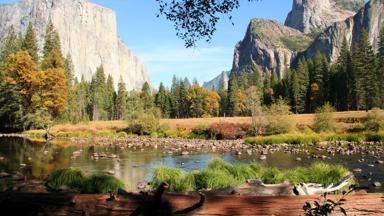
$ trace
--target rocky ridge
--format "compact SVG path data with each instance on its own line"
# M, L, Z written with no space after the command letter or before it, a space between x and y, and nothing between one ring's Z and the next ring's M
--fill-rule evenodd
M364 29L368 30L369 39L375 51L378 49L378 39L380 31L384 26L384 0L371 0L362 8L358 11L356 15L343 21L334 23L318 36L312 44L301 56L309 58L313 57L317 51L319 51L327 56L330 62L334 63L339 56L344 39L346 39L352 48L352 45L359 39L361 31Z
M305 49L311 41L311 38L297 30L283 25L276 21L259 19L252 19L249 25L244 39L236 45L234 55L232 71L237 73L241 73L241 71L249 69L256 69L261 72L268 73L275 71L279 77L284 77L285 71L290 65L293 60L296 56L298 51L306 50Z
M4 37L10 26L13 25L16 31L24 33L29 22L31 21L37 34L39 48L42 48L44 41L45 29L50 19L53 23L60 35L63 55L70 54L73 61L75 76L80 79L83 75L86 80L90 81L92 76L98 66L103 65L106 74L112 75L116 86L121 76L126 85L127 89L140 89L143 83L150 80L146 68L141 60L135 56L132 52L117 35L116 16L115 11L90 2L87 0L21 0L13 4L0 4L0 38Z
M223 83L224 85L224 89L227 89L228 85L229 77L230 72L228 71L223 71L222 73L214 78L210 81L208 82L204 82L203 87L207 89L212 89L212 88L217 90L219 89L221 84Z
M354 15L356 9L360 9L364 4L364 0L294 0L292 8L287 17L285 23L286 26L294 28L305 33L320 32L327 27L336 22L344 20Z

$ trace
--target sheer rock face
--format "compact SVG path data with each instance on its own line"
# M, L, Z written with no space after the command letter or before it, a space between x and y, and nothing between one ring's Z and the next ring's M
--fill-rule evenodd
M279 78L283 77L287 68L289 68L298 51L304 48L304 49L310 44L311 39L299 31L295 29L284 26L276 21L257 19L253 19L249 25L244 39L236 45L234 55L232 71L240 74L243 70L256 69L260 72L269 73L276 71Z
M339 56L342 46L344 38L348 41L351 46L359 39L362 29L366 29L368 32L370 41L373 47L376 52L378 48L378 39L380 31L384 26L384 0L372 0L362 7L354 17L349 18L344 21L334 23L333 25L326 29L323 33L318 36L314 42L302 55L308 58L313 57L317 51L319 51L327 55L330 62L335 62Z
M361 8L364 4L364 0L294 0L291 12L288 15L285 22L285 25L296 29L305 33L318 32L324 29L334 23L340 21L342 21L354 15L356 10Z
M59 33L61 41L63 55L71 55L74 65L75 76L80 79L82 75L88 82L96 70L97 66L103 65L106 74L112 75L116 87L121 76L128 89L139 89L145 81L150 81L144 65L128 48L117 35L116 19L116 15L114 11L92 3L87 0L21 0L14 4L4 4L0 5L0 38L6 35L8 29L12 24L17 31L24 33L30 20L31 21L37 34L40 49L42 49L44 41L44 37L47 24L51 20Z
M223 83L224 85L224 89L227 89L228 87L229 76L230 72L228 71L223 71L221 74L214 78L210 81L208 82L204 82L203 87L207 89L210 89L214 88L215 90L219 90L221 84Z

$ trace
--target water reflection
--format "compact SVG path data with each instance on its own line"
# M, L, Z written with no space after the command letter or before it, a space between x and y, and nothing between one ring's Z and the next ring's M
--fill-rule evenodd
M45 179L53 170L66 167L74 167L82 169L86 174L99 173L109 171L114 172L115 176L123 180L128 183L128 190L135 190L137 183L150 180L153 172L154 168L160 164L181 168L190 171L203 169L211 158L218 157L232 163L257 161L266 165L287 169L297 166L306 166L312 163L315 159L309 157L303 154L291 154L283 152L277 152L267 157L267 160L259 161L259 155L248 155L246 154L238 155L234 153L201 152L188 155L169 155L166 150L162 149L145 148L141 150L121 149L117 147L109 147L93 146L88 143L63 140L56 140L49 143L42 142L41 140L30 140L18 138L0 138L0 157L4 157L0 162L0 172L4 171L9 173L16 172L23 173L28 179ZM375 158L371 158L363 155L356 155L354 156L337 156L325 160L331 163L340 163L345 165L351 170L358 168L362 168L363 172L357 175L360 184L365 185L369 185L373 181L377 181L384 182L384 165L372 167L368 166L369 162L361 164L356 161L360 158L365 157L366 161L374 161ZM118 158L104 158L97 160L93 160L91 156L95 153L115 154ZM76 151L80 151L79 157L74 157L73 154ZM300 161L296 160L297 157L302 157Z

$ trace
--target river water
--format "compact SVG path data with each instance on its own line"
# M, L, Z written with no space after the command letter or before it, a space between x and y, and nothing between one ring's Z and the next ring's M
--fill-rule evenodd
M343 164L351 171L358 168L362 169L362 173L354 173L360 186L365 186L370 187L369 192L375 192L384 191L383 187L376 188L372 187L372 183L376 181L384 183L384 164L374 164L378 160L384 160L384 155L374 157L366 154L358 154L350 156L344 155L331 155L325 159L309 157L306 153L290 153L278 151L268 156L266 160L259 160L260 156L256 154L250 155L244 153L240 155L235 152L213 152L211 150L195 152L188 155L178 155L170 154L168 150L159 148L121 149L117 147L108 147L73 144L69 141L61 140L60 145L19 138L0 138L0 172L14 173L17 172L21 173L29 179L37 179L41 180L47 177L53 170L68 167L72 167L79 168L88 174L107 172L114 172L115 176L125 181L128 186L127 190L135 190L138 183L150 180L155 167L162 164L183 169L187 171L204 169L211 158L219 157L228 162L235 163L242 162L246 163L254 161L267 165L284 169L291 168L298 166L307 166L317 160L333 163ZM113 154L118 158L101 158L97 160L92 159L93 153L104 153L109 156ZM357 162L363 158L365 162ZM296 160L299 156L301 160Z

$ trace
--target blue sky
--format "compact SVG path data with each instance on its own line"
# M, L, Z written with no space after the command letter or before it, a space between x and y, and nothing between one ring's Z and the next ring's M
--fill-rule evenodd
M251 2L251 3L246 0L240 0L242 6L232 14L235 25L233 26L226 16L220 22L216 33L210 43L200 42L196 48L192 48L186 49L182 40L176 37L172 24L161 17L157 19L158 6L155 0L90 0L93 2L115 10L117 14L118 28L119 35L136 55L143 60L150 74L151 80L156 89L161 81L169 86L174 75L181 77L196 78L201 84L205 81L210 80L224 70L229 70L232 65L234 45L243 38L248 24L251 18L259 18L272 19L284 22L286 16L291 8L292 0L266 0ZM16 0L0 0L0 3L5 3L16 2Z

